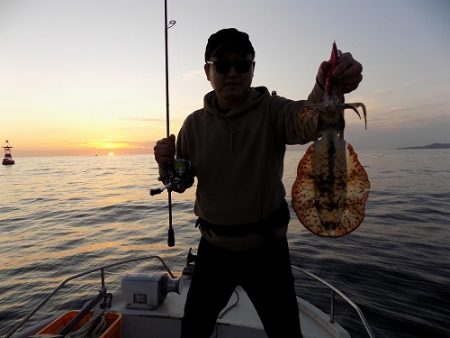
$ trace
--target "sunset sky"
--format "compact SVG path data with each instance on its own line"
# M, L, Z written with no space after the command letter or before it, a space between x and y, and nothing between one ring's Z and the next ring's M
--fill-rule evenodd
M201 0L168 0L169 19L178 22L169 31L171 132L177 133L185 116L202 106L203 95L212 89L203 72L204 50L208 36L222 28L235 27L248 33L256 50L256 70L253 85L263 85L283 96L294 99L305 99L312 88L318 66L322 60L328 59L333 41L344 51L350 51L364 66L364 79L357 91L347 96L347 102L363 101L368 107L368 131L354 114L347 113L346 139L358 148L384 149L441 142L450 143L450 0L390 0L294 1L233 0L223 1ZM153 0L0 0L0 141L10 140L15 156L65 154L151 153L156 140L165 136L164 21L164 2Z

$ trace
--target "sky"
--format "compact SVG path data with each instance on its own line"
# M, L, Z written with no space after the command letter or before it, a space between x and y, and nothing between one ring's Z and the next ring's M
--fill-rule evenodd
M365 102L368 112L368 128L351 112L346 113L346 139L357 149L387 149L438 142L450 144L450 0L444 0L327 0L292 1L236 0L221 1L205 0L168 0L168 20L176 20L176 24L168 31L169 43L170 132L176 134L186 116L202 106L204 94L212 89L203 72L204 52L208 36L223 28L234 27L248 33L256 51L256 67L253 85L266 87L282 96L297 100L306 98L313 87L319 63L329 58L333 40L341 50L350 52L363 66L363 81L357 90L346 96L346 102ZM0 0L0 141L8 139L13 147L13 156L152 153L155 141L166 136L166 124L164 30L164 1L148 0Z

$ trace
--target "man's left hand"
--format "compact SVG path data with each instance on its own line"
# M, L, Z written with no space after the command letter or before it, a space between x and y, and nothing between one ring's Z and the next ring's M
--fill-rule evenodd
M361 64L353 58L350 52L344 52L341 56L332 74L339 80L342 87L344 94L349 93L356 89L363 78L362 73L363 68ZM321 85L324 85L326 80L326 75L331 65L329 61L325 61L320 65L317 77L317 79Z

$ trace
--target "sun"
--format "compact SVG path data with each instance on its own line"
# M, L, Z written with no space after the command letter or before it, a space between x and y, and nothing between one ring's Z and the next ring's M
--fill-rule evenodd
M114 152L110 151L108 154L108 156L114 156L115 155Z

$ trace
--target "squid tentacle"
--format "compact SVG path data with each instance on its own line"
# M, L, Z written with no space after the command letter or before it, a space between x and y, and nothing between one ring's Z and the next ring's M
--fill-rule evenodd
M356 102L358 103L347 103L343 105L343 108L346 109L352 109L359 117L361 120L361 116L359 110L358 112L358 108L362 108L365 124L365 129L367 129L367 113L366 108L364 104L360 102Z

